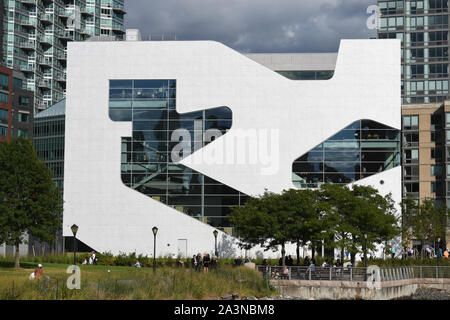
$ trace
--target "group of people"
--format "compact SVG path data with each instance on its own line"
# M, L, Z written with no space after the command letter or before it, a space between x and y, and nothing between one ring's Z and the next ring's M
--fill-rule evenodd
M86 256L84 259L82 263L84 265L90 264L91 265L97 265L98 258L96 256L95 251L91 251L91 257L90 255L89 260Z
M251 258L246 257L245 259L242 259L242 257L237 257L239 258L234 259L234 266L240 266L245 264L248 263L253 262L249 259Z
M202 253L198 253L198 254L193 256L191 260L191 268L195 270L196 271L200 271L209 272L210 269L214 269L217 268L218 264L217 258L214 255L211 259L209 253L205 253L202 257Z
M448 259L449 257L449 249L445 249L445 250L442 249L436 250L432 247L428 247L422 250L424 255L428 258L432 258L436 257ZM412 259L420 256L419 251L417 248L405 248L407 247L403 248L402 255L408 257L406 258Z

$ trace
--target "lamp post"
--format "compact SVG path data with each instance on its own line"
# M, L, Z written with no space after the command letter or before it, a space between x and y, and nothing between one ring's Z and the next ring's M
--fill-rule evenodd
M74 237L73 245L74 253L74 265L76 265L76 235L78 230L78 226L75 224L74 223L71 227L72 232Z
M158 229L155 225L152 229L152 231L154 235L154 247L153 268L153 272L157 271L156 270L156 259L155 261L156 255L156 237L158 230Z
M218 231L216 229L215 231L214 229L213 234L215 238L215 255L218 259L218 255L217 242Z

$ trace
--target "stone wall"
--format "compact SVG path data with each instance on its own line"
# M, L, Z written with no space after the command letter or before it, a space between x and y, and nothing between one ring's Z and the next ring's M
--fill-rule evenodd
M378 288L370 288L366 282L336 281L300 280L271 280L271 284L279 290L280 294L290 296L296 298L310 300L387 300L405 297L412 295L418 288L429 289L437 289L450 291L450 279L407 279L401 280L379 282Z

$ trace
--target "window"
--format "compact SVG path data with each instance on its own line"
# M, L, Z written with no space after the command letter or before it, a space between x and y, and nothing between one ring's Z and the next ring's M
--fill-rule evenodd
M17 133L17 136L21 137L19 136L21 136L25 138L28 138L28 130L26 129L18 129Z
M403 179L406 180L418 180L419 172L419 166L417 165L409 166L411 165L407 165L403 166Z
M403 116L403 129L406 130L411 130L418 129L418 115L412 115L410 116Z
M413 183L404 183L404 193L418 193L419 191L419 183L417 182Z
M1 74L0 72L0 90L10 91L9 90L9 76L4 74Z
M446 113L446 127L450 127L450 113Z
M7 136L7 132L8 128L4 126L1 126L0 124L0 136Z
M20 96L19 98L19 102L20 106L24 106L25 107L30 105L30 98L28 97Z
M404 147L417 146L419 143L419 133L417 132L411 132L407 133L403 133L403 145Z
M19 112L18 115L18 121L20 122L24 122L28 123L30 120L30 115L27 113Z
M0 92L0 102L7 104L8 104L9 99L9 95L2 92Z
M431 176L440 177L442 176L442 166L440 165L432 165L431 168Z
M419 154L419 153L418 149L408 149L403 151L405 152L403 153L404 157L404 162L407 163L411 163L418 162Z
M432 193L436 193L438 194L442 193L442 182L431 182L431 191Z
M14 78L13 79L13 86L14 88L23 89L23 83L22 79Z
M0 109L0 124L8 124L8 120L9 116L7 115L9 115L8 110Z
M442 159L442 149L440 148L431 148L431 158L434 159Z

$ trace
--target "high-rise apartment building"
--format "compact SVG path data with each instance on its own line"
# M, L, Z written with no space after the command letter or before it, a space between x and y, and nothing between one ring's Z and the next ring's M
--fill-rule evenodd
M402 194L403 198L410 196L419 201L426 199L433 199L438 203L445 203L450 207L450 135L449 78L449 0L406 0L398 1L378 0L378 4L381 15L379 21L378 37L383 39L390 38L401 39L402 43L402 159ZM447 233L447 241L449 238L450 228Z
M379 23L378 38L396 38L402 40L402 98L404 104L417 103L426 103L443 102L449 95L449 58L448 51L449 17L448 0L408 0L396 1L378 0L381 16Z
M84 41L93 36L108 35L121 41L125 32L124 25L124 0L4 0L3 61L6 66L24 72L26 76L25 88L35 92L35 109L42 110L65 98L66 78L67 41Z

